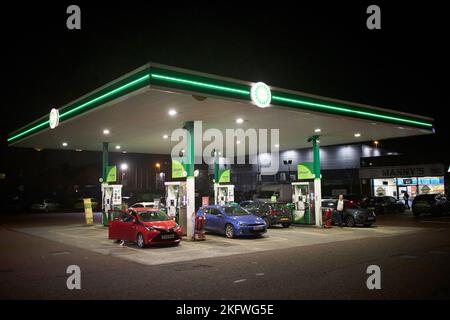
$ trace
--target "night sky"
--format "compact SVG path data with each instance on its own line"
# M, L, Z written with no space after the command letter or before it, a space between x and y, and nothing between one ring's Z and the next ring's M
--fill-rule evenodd
M50 5L41 1L28 4L2 5L2 16L1 20L3 61L8 83L2 90L6 97L2 104L2 140L4 144L7 133L49 112L52 107L58 107L150 61L220 75L251 81L262 81L275 86L435 117L437 134L433 137L401 140L400 147L411 153L411 146L436 157L449 157L450 130L447 126L446 111L449 105L448 87L449 61L447 12L440 3L423 2L422 6L409 1L395 1L396 6L382 2L366 2L330 5L325 2L315 5L276 1L270 2L221 2L215 5L193 1L182 3L164 1L162 5L155 1L137 2L99 2L61 1ZM82 30L76 31L66 29L66 7L71 4L79 4L82 11ZM371 4L379 4L382 12L382 30L368 30L366 26L366 7Z

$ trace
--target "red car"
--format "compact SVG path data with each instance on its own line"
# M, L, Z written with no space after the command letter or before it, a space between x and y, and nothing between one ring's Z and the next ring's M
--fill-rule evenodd
M126 213L122 213L112 221L109 224L109 239L114 240L135 241L139 247L143 248L151 244L179 244L182 236L182 230L180 226L163 212L157 209L145 208L135 208Z

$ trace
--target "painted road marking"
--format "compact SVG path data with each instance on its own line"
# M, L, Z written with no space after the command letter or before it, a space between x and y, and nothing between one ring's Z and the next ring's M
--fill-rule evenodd
M238 279L240 280L236 280L233 282L234 284L244 282L248 280L246 279Z

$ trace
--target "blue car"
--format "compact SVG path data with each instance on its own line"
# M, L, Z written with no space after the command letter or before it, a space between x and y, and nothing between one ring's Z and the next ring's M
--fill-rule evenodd
M205 219L205 230L207 231L224 234L227 238L231 238L239 236L259 236L263 234L267 231L267 226L263 219L251 214L240 206L235 206L227 205L223 206L215 205L205 206L200 208L198 214L204 213Z

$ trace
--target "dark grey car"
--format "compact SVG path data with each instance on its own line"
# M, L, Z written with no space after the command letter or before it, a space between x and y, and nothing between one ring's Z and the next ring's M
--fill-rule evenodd
M374 212L365 208L363 208L358 205L354 203L350 203L348 200L344 200L344 204L343 221L347 227L354 227L358 225L362 225L368 227L372 225L376 220L376 216ZM333 209L332 222L333 224L337 224L337 214L336 210L337 204L338 199L323 199L322 202L322 212L327 208Z

